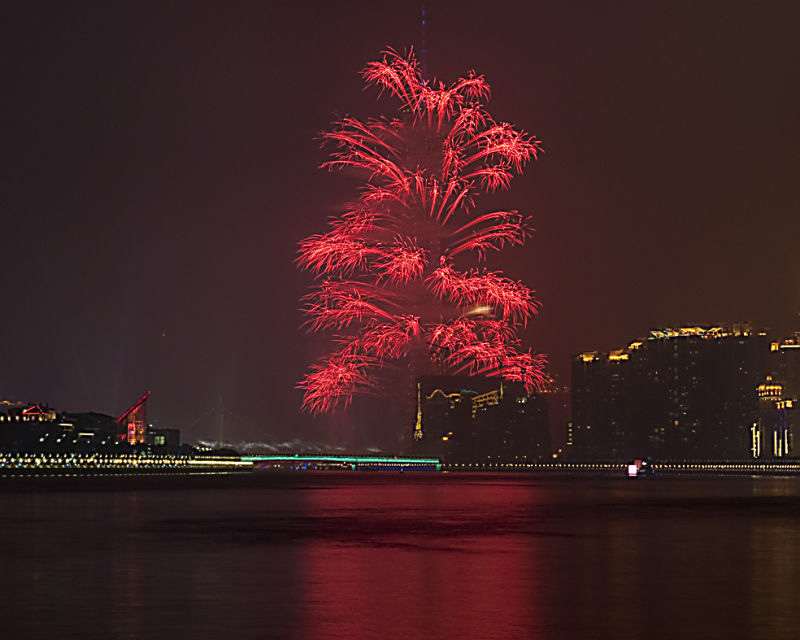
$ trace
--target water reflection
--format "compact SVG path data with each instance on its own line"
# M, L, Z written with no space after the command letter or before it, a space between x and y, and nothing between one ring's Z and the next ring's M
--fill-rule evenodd
M752 577L749 607L752 627L759 629L761 637L778 638L796 638L798 610L797 577L800 573L800 531L797 519L785 516L757 518L751 530L749 553L747 559Z
M331 496L324 492L310 492L307 507L321 518L349 518L365 527L356 540L313 541L304 546L301 558L305 625L301 637L351 638L376 636L418 638L471 637L494 638L502 628L506 634L519 632L537 625L537 592L546 582L539 569L537 541L515 531L527 491L525 486L497 484L489 486L479 483L462 485L456 493L447 485L380 486L367 493L357 486Z
M262 475L227 479L167 478L159 482L91 480L66 487L18 483L0 493L0 609L7 637L142 637L333 638L488 638L745 637L796 638L800 632L794 578L800 571L800 480L749 478L647 480L436 475L344 474Z

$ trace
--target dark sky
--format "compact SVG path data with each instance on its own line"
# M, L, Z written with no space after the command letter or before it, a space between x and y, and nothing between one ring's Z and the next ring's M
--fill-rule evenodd
M325 229L326 220L355 195L355 182L316 168L326 158L315 139L337 114L390 115L395 104L363 89L358 71L388 45L401 50L419 42L419 2L193 2L4 3L0 11L2 154L0 201L3 222L0 398L45 402L59 409L120 413L150 387L149 418L160 426L179 426L187 440L216 434L210 414L221 394L228 410L227 437L266 440L297 437L343 443L351 436L344 418L313 420L298 413L300 395L294 388L315 345L299 328L298 300L311 281L294 266L297 240ZM492 114L541 138L546 151L501 198L484 201L487 208L498 201L531 214L537 235L523 248L495 257L492 265L536 288L543 309L525 333L528 344L550 356L553 372L566 379L573 352L622 346L653 326L746 319L783 333L795 328L800 303L800 179L799 4L795 2L695 1L477 2L429 1L429 70L447 82L474 68L493 86ZM375 427L374 442L385 443L388 436Z

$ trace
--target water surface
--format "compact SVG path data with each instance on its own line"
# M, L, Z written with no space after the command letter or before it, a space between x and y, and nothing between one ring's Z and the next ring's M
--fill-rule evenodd
M800 638L800 478L577 478L524 475L417 474L324 472L281 475L262 472L250 475L43 479L0 479L0 621L3 637L112 638L524 638Z

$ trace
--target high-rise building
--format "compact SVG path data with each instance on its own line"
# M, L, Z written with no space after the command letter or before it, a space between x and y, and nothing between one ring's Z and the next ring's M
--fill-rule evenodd
M767 375L764 380L757 388L759 409L759 419L757 425L753 425L751 451L754 458L779 458L793 455L793 416L797 400L787 397L785 386L773 379L772 375Z
M536 459L550 456L550 440L547 422L547 405L541 394L528 394L522 386L491 378L446 376L424 376L417 380L417 407L414 434L415 453L439 457L446 461L474 461L490 458L506 461Z
M548 426L551 442L551 447L554 452L562 453L565 442L565 429L569 430L571 411L571 403L570 390L568 386L561 383L554 377L550 383L538 393L546 403Z
M572 373L572 419L567 440L571 454L582 456L598 455L615 457L629 455L631 431L629 423L630 405L630 352L626 350L616 350L606 354L601 354L595 351L581 354L573 360Z
M543 459L551 455L551 442L548 424L548 407L545 397L541 394L528 394L522 387L504 382L502 393L498 393L497 402L476 406L473 398L474 416L474 459L489 458L510 462Z
M573 359L571 446L567 447L570 455L578 457L608 457L705 458L709 459L742 458L751 455L753 426L758 423L759 413L756 388L763 377L768 351L766 334L753 332L749 325L669 328L652 330L647 338L633 342L626 348L603 354L590 351Z
M771 375L783 386L785 397L797 400L800 396L800 332L795 332L792 336L781 341L775 341L770 344L770 352L769 367Z

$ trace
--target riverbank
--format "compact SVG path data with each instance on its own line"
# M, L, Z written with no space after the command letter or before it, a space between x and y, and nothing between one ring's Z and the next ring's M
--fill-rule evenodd
M252 471L253 467L252 463L233 456L204 456L173 454L121 453L93 453L0 453L0 477L9 476L111 474L172 473L208 473Z

